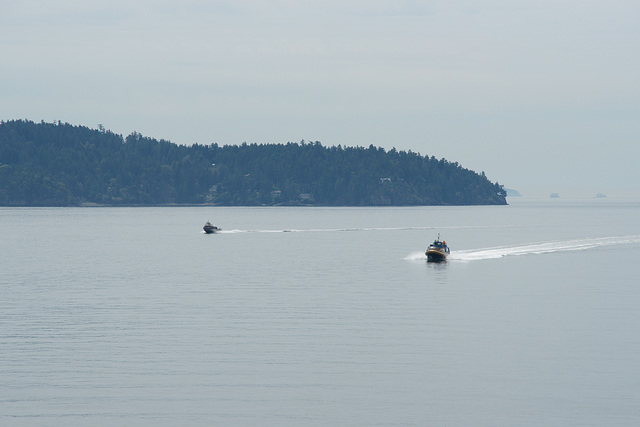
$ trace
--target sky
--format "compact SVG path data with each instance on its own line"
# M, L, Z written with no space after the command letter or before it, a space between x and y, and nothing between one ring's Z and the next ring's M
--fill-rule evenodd
M374 146L420 153L458 163L528 197L546 197L554 191L563 196L592 197L597 193L640 196L640 3L636 0L294 0L25 0L0 2L0 120L59 121L96 128L100 125L124 136L134 132L184 145L319 141L326 146Z

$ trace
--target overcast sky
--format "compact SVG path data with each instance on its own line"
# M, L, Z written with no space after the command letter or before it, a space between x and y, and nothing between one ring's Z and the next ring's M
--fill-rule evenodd
M96 128L100 125L124 136L132 132L181 144L225 144L318 141L326 145L394 147L457 162L527 196L609 194L640 194L640 3L636 0L338 0L236 0L224 1L170 0L0 0L0 119L59 121Z

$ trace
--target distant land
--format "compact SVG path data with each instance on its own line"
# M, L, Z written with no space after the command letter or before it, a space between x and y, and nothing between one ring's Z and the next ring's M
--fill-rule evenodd
M512 189L505 189L507 197L519 197L523 196L519 193L519 191Z
M135 131L125 138L101 127L96 129L59 122L49 123L24 120L0 121L0 206L92 206L173 205L267 206L283 205L350 206L488 205L506 205L507 192L500 184L491 182L486 176L464 168L458 163L394 149L388 151L378 147L325 147L319 141L281 144L199 145L186 146L145 137Z

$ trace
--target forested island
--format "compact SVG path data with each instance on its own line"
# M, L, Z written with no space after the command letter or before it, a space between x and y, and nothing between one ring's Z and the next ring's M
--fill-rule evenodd
M464 168L458 163L394 149L388 151L378 147L325 147L319 141L281 144L201 145L183 146L168 141L152 139L135 132L125 138L101 127L96 129L59 122L52 123L12 120L0 122L0 206L41 206L205 204L230 206L295 205L355 206L462 205L506 205L506 192L502 185L490 181L486 176Z

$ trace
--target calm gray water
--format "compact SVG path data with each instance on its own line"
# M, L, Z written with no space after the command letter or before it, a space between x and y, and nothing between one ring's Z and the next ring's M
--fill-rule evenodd
M636 426L640 424L640 203L608 199L574 201L513 199L510 206L387 208L0 208L0 425L89 426L135 425L348 426L402 425L417 426ZM442 264L426 263L423 250L440 232L452 249L451 260ZM222 234L204 235L200 229L207 219L226 230Z

